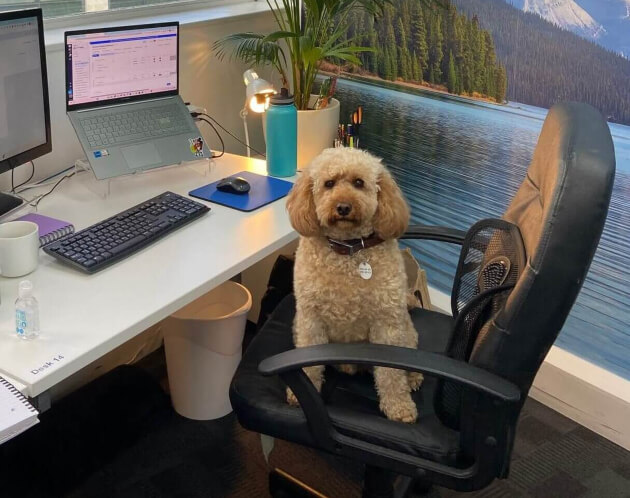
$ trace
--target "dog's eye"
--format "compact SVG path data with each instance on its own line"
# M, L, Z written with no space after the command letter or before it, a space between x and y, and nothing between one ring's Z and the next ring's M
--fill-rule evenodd
M335 185L335 181L333 180L327 180L324 185L325 185L325 187L330 189L331 188Z
M358 178L356 178L353 182L353 183L355 187L360 189L364 187L364 182L362 179Z

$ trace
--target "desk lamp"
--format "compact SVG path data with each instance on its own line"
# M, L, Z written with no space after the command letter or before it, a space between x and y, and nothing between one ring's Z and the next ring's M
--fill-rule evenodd
M240 113L244 124L245 137L247 146L247 156L251 157L249 146L249 139L247 121L248 110L250 110L255 113L262 113L266 111L269 105L270 97L277 92L271 83L259 77L257 73L250 68L243 73L243 78L246 88L246 99L245 104Z

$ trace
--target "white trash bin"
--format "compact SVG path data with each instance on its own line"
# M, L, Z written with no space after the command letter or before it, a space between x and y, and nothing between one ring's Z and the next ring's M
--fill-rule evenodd
M229 399L229 385L240 361L242 352L242 345L248 312L252 304L251 294L245 287L235 282L228 281L208 293L175 313L164 322L164 340L168 375L171 397L174 408L182 416L197 420L207 420L219 418L230 413L232 409Z

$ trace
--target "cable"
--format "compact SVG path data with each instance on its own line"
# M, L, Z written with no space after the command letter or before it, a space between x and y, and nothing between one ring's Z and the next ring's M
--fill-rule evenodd
M35 202L31 201L31 205L37 208L42 199L44 198L53 192L57 187L60 184L66 179L71 177L75 175L76 173L77 172L73 172L69 174L64 176L56 182L52 188L47 192L46 193L39 196Z
M75 161L74 165L67 168L59 172L53 174L45 178L34 183L28 184L22 184L15 189L20 188L22 189L18 192L16 194L35 188L39 188L53 184L57 181L56 178L72 170L75 170L75 172L80 173L84 171L89 171L89 164L87 161L79 159L80 160Z
M206 123L213 129L221 143L222 150L220 154L217 155L213 154L212 157L214 159L222 157L225 153L225 145L223 140L221 136L215 126L209 121L202 117L197 117L196 119L203 121Z
M35 200L31 201L31 205L36 208L37 208L42 199L44 198L53 192L57 187L60 184L66 179L71 177L75 175L76 173L75 171L64 176L54 184L54 186L47 192L38 197L36 201Z
M209 115L205 113L199 113L201 114L212 120L218 126L227 133L233 138L237 141L257 154L263 157L266 157L266 155L257 150L250 146L245 143L233 134L217 121L216 119Z
M52 184L57 180L53 180L53 179L75 168L75 166L71 166L63 170L54 174L35 183L29 184L23 184L15 188L21 188L20 192L24 192L29 189L38 188Z
M10 192L15 193L15 190L27 184L31 181L34 176L35 170L34 162L31 160L30 162L32 167L30 176L27 180L16 186L14 184L14 172L15 168L11 168L11 184L12 188Z
M225 132L233 138L238 142L257 154L263 157L266 157L266 155L257 150L250 146L249 146L228 130L215 119L211 116L205 113L201 112L191 112L191 116L196 118L199 116L204 116L211 120Z

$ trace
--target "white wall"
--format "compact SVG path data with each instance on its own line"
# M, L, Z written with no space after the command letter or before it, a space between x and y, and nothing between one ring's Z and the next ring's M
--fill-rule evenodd
M213 117L234 134L244 140L243 124L238 114L245 100L245 89L241 75L246 68L243 64L227 61L219 62L209 49L214 41L224 35L241 31L268 32L274 30L274 22L271 13L257 13L233 19L215 20L182 25L180 45L180 92L184 100L206 108ZM35 180L45 178L72 165L75 160L85 156L73 129L65 113L65 96L64 53L62 44L56 43L51 45L47 44L47 60L51 113L53 152L35 161ZM249 125L251 145L258 150L265 151L260 116L249 114ZM228 152L245 154L245 147L221 131ZM205 123L198 123L203 135L216 151L220 146L213 131ZM15 170L15 184L20 183L30 175L30 166L24 165ZM0 176L0 188L5 191L10 185L10 172ZM265 78L277 83L269 69L258 71ZM178 20L178 14L168 16L172 20ZM129 21L121 21L116 24L129 24ZM131 21L138 24L138 18Z

